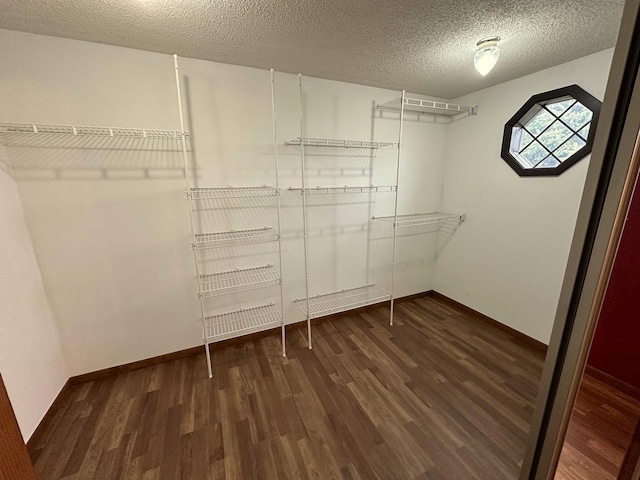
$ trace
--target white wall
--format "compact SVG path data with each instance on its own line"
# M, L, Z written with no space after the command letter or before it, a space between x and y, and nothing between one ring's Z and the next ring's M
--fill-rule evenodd
M29 233L24 218L24 214L17 186L0 162L0 262L0 370L25 442L29 438L68 378L67 370L58 331L49 304Z
M500 154L504 125L531 95L576 83L602 101L613 52L608 50L459 98L456 103L480 106L478 115L452 124L447 145L442 207L444 211L465 212L468 219L458 231L437 263L434 281L434 289L511 327L545 343L549 340L588 164L589 156L558 177L520 177L501 159Z
M36 251L60 331L71 376L190 347L200 343L194 267L188 245L189 229L179 151L169 143L124 143L114 148L80 142L56 145L57 149L27 143L9 148ZM109 46L0 30L0 60L3 66L0 88L1 121L179 129L174 80L173 59L169 56ZM253 185L274 184L270 86L268 71L187 59L181 59L187 119L192 134L199 186ZM368 223L368 214L387 215L393 212L392 195L378 195L373 212L363 204L347 207L322 207L309 214L318 222L310 240L311 294L322 293L375 281L388 286L388 256L389 238L374 243L367 256L367 233L356 229ZM310 78L304 79L305 136L397 142L398 120L393 114L373 115L373 103L397 97L399 92ZM447 126L408 121L405 131L405 155L401 180L401 213L438 210ZM374 160L360 150L357 155L338 158L309 156L308 185L395 184L395 151L380 151ZM300 186L299 150L281 144L299 135L297 76L276 74L282 187ZM283 228L285 232L285 308L289 322L304 318L292 300L304 293L299 197L284 195ZM215 231L273 224L273 209L264 208L253 213L243 208L228 212L204 211L198 217L215 221ZM404 268L397 277L400 296L431 289L432 262ZM238 305L251 306L268 298L277 299L276 289L256 292L255 297L239 295L227 297L213 310L227 310ZM257 266L260 252L275 264L275 251L264 245L249 255L235 255L231 266ZM430 255L431 244L406 245L415 251L402 253L408 257ZM327 233L326 226L352 226L355 232L344 237ZM213 270L230 264L212 257L209 265Z

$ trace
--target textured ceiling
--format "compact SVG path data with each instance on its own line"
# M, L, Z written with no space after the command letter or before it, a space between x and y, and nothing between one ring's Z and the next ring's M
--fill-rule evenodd
M0 28L64 37L240 65L250 66L395 89L447 98L452 98L614 46L624 0L93 0L0 0ZM484 78L475 72L472 60L477 40L490 35L501 35L501 58L492 72Z

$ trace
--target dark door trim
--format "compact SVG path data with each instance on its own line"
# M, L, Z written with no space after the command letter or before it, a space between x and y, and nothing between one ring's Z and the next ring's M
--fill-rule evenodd
M5 387L0 374L0 480L36 480L34 470L30 459L12 407Z

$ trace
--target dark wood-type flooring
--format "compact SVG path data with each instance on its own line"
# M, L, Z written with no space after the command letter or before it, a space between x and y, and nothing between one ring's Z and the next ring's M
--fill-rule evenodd
M630 443L636 423L640 415L640 401L586 374L582 382L564 443L555 477L556 480L616 480L626 451Z
M314 349L306 349L306 329L291 329L288 333L288 357L282 359L278 335L223 348L213 348L214 379L208 380L204 354L72 387L69 401L31 452L39 479L255 479L330 480L423 479L484 480L517 479L524 451L543 359L540 353L514 340L505 333L436 298L428 297L397 304L395 326L388 326L388 308L376 308L318 323L314 328Z

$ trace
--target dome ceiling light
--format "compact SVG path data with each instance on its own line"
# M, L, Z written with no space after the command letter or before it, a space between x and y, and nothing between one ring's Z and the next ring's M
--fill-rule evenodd
M500 50L497 45L501 39L497 36L491 36L483 39L477 42L477 47L478 49L474 57L474 65L476 69L482 76L486 76L493 68L497 62L500 54Z

